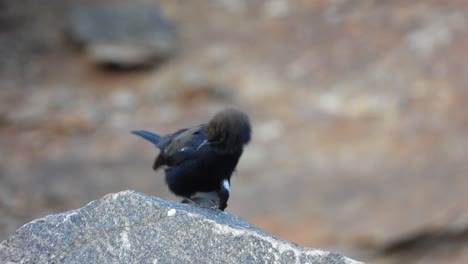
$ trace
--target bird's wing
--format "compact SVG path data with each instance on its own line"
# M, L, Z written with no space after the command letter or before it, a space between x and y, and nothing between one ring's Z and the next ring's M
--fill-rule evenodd
M188 130L189 129L183 128L185 129L180 129L173 133L162 136L157 146L161 149L164 149L169 146L176 137Z
M198 146L203 142L204 138L204 131L207 124L202 124L193 128L187 129L176 135L164 150L164 154L163 154L170 164L168 165L174 165L179 164L185 160L195 157Z
M160 137L159 141L156 145L161 151L157 157L156 158L153 164L153 168L155 171L160 167L163 165L167 165L171 166L172 162L171 161L170 156L167 155L167 150L166 150L171 144L174 139L179 135L185 132L188 129L180 129L175 132L170 134L168 134L161 137Z

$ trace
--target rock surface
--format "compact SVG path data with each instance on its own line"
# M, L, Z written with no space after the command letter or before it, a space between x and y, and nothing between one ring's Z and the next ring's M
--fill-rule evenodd
M99 200L93 201L83 208L59 214L52 215L30 222L19 229L7 240L0 244L0 258L1 262L24 263L337 263L360 263L341 255L314 249L305 248L276 238L228 213L200 208L152 197L132 191L126 191L115 194L110 194Z

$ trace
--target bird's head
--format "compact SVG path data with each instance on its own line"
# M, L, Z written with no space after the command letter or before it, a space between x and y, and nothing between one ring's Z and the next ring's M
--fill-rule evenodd
M205 141L197 148L199 149L203 146L208 144L216 148L220 148L232 150L238 150L243 148L243 146L249 143L251 136L251 128L248 116L244 113L235 109L226 109L219 112L209 121L205 130Z

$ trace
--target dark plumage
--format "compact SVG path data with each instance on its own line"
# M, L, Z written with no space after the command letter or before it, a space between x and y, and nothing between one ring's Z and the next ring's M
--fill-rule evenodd
M133 131L131 132L153 143L160 151L153 164L153 169L156 170L162 166L168 166L165 170L166 180L170 190L175 194L186 198L183 202L191 202L205 206L210 203L215 203L217 208L224 210L227 206L230 188L230 178L242 154L244 145L250 142L251 134L251 128L248 116L239 110L233 109L227 109L217 113L207 124L202 124L192 128L181 129L171 134L162 136L143 130Z

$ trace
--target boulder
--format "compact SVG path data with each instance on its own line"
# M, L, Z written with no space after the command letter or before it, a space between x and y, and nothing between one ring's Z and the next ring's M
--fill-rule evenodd
M149 66L167 59L171 58L176 52L178 44L174 28L170 22L160 14L158 6L154 5L136 4L130 5L122 5L101 7L85 8L78 8L73 11L70 17L68 32L72 40L75 40L79 45L83 47L88 56L95 62L99 64L117 67L122 69Z
M338 254L304 247L276 238L230 213L182 204L153 197L132 191L125 191L107 195L99 200L93 201L84 207L76 210L47 216L33 221L20 228L8 239L0 243L0 262L5 263L318 263L361 263Z

